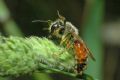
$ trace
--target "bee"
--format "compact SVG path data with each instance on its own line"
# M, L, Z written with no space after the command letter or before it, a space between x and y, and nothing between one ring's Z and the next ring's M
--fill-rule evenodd
M58 16L59 18L57 20L50 24L49 29L50 32L52 36L55 36L61 39L60 45L65 44L66 46L66 48L67 50L72 49L74 50L74 53L76 61L76 68L75 68L78 74L79 73L81 76L83 73L83 72L86 68L88 56L90 56L92 60L96 61L95 60L95 59L91 52L90 53L89 47L88 49L85 43L81 38L78 33L79 33L78 30L71 22L67 21L66 21L65 17L61 16L58 11Z
M84 70L86 69L88 57L88 56L92 57L90 58L95 61L95 59L91 52L90 53L89 47L88 49L85 43L79 35L78 29L70 22L68 21L66 21L65 17L61 16L58 11L58 19L54 21L48 20L49 21L44 21L38 20L33 22L39 22L37 21L42 22L46 22L50 25L49 26L48 30L50 34L50 38L52 36L54 36L60 39L60 45L64 45L66 46L65 49L69 51L71 49L73 50L75 57L76 61L75 70L76 70L78 74L82 75Z

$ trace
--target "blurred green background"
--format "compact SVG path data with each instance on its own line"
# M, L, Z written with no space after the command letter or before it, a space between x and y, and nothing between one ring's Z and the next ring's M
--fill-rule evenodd
M23 37L24 36L28 37L33 35L35 36L44 37L48 35L48 32L43 29L44 28L48 26L46 23L32 23L33 20L38 20L36 19L43 20L56 20L58 16L57 15L57 10L59 10L60 14L66 17L66 19L74 24L79 30L80 35L86 43L95 57L97 62L93 62L90 58L89 60L88 67L86 71L85 72L90 75L94 77L95 80L120 80L120 70L119 66L120 66L119 60L120 54L120 35L119 37L120 31L120 4L119 6L120 2L119 0L0 0L0 33L3 35L7 36L11 35ZM59 75L53 74L49 76L43 74L35 73L33 78L36 80L75 80L59 74L57 74ZM18 80L23 80L21 79L28 80L32 80L31 76L27 76L27 78L26 75L15 79ZM41 75L43 77L38 77Z

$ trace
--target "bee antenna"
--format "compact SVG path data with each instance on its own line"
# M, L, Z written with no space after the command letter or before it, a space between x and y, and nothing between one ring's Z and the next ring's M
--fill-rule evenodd
M59 10L57 10L57 14L59 18L61 16L59 12Z
M34 20L31 22L43 22L48 23L48 19L47 21L41 20Z
M58 10L57 9L57 14L60 19L65 20L65 19L66 18L61 15L60 14Z

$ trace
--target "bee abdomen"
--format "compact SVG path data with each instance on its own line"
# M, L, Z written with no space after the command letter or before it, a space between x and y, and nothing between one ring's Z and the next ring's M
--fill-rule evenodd
M77 72L81 74L82 76L82 73L85 69L87 64L85 63L77 63Z

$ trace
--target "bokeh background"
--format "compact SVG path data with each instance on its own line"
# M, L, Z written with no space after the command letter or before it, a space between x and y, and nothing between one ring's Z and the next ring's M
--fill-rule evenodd
M88 67L86 71L87 74L89 74L94 77L95 80L120 80L120 67L119 69L120 63L120 13L120 0L0 0L0 33L3 35L7 36L11 35L23 37L24 36L28 37L33 35L36 36L43 37L47 37L48 33L44 28L48 26L48 24L44 23L32 23L33 20L55 20L58 18L57 14L57 10L59 10L60 14L66 17L67 20L71 22L78 28L80 35L86 43L95 57L96 58L96 62L89 60ZM51 80L66 80L67 76L66 78L62 76L54 74L56 75L51 75L52 78L55 78L53 79L48 79ZM21 78L22 77L16 79L18 80L19 79L20 80L24 78L24 80L31 79L30 75L29 77L24 76ZM40 79L35 78L37 79L35 80L48 80L46 79L38 78ZM42 76L46 77L46 76L42 74ZM70 78L67 79L68 80L70 80ZM37 75L39 74L34 74Z

